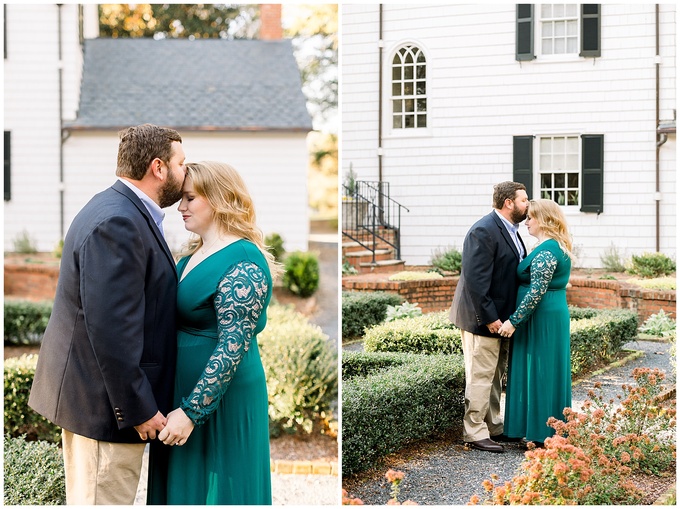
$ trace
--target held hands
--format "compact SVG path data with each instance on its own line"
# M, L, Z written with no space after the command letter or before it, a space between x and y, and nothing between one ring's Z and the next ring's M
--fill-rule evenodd
M500 328L498 332L503 337L507 337L507 338L511 337L516 329L509 320L506 320Z
M134 427L140 436L141 440L155 439L157 435L157 432L161 431L167 425L167 420L159 410L154 417L143 423Z
M500 328L502 324L502 323L499 318L494 322L490 323L486 325L489 331L493 334L497 333Z
M158 439L167 445L184 445L195 427L193 423L181 408L177 408L168 414L167 424L163 430L158 435Z

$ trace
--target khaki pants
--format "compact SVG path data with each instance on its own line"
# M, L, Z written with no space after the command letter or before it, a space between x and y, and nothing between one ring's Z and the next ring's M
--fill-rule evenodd
M471 442L487 439L491 435L499 435L503 433L503 419L501 415L500 402L502 389L501 384L507 362L509 350L509 340L476 335L466 331L461 331L465 365L466 384L465 391L464 441Z
M133 505L140 477L145 444L121 444L94 440L63 430L62 439L65 468L66 494L67 505Z

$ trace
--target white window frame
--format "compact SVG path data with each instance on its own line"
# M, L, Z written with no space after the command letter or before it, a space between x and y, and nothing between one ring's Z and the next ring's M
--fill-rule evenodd
M534 195L544 199L543 192L544 188L542 175L550 173L553 177L551 179L551 186L547 189L553 194L547 198L552 199L565 211L573 210L578 212L581 206L582 190L582 144L581 135L577 133L544 133L535 135L536 139L534 154L535 169L534 174ZM576 151L571 153L567 149L568 145L565 141L565 148L560 154L552 150L547 155L542 152L543 140L552 140L554 149L554 140L561 139L574 139ZM577 203L567 204L569 190L576 190L578 194ZM561 204L555 198L555 191L561 191L565 190L565 203ZM575 174L578 179L578 187L569 186L568 174ZM555 175L565 175L564 186L555 187ZM550 155L550 162L548 165L546 158ZM570 155L572 159L570 167L569 160Z
M431 136L432 130L432 105L430 93L432 81L431 64L427 50L422 43L410 39L397 42L387 54L384 62L383 85L383 114L384 136L398 138ZM414 87L413 94L404 94L396 96L393 93L393 62L399 51L406 47L417 48L424 58L425 76L423 80L417 80L425 82L425 94L418 95ZM415 127L394 127L394 103L400 100L405 101L414 100ZM426 127L417 127L418 100L426 100L426 105L424 114L426 119ZM414 61L414 82L415 80L416 65ZM401 81L402 85L405 79L402 72ZM402 110L402 119L405 113Z
M536 25L534 46L536 49L536 58L543 60L578 60L580 51L581 21L580 4L538 4L536 7ZM553 41L552 46L554 50L556 37L555 34L555 27L562 23L572 21L575 28L574 41L574 52L548 53L543 52L543 42L548 36ZM564 14L557 17L553 15L549 17L544 17L544 8L549 7L554 15L557 6L564 6L566 11L567 6L572 6L575 11L573 16ZM552 34L547 36L543 33L548 23L552 28ZM566 39L568 35L567 33L559 38L565 38L565 45L567 45Z

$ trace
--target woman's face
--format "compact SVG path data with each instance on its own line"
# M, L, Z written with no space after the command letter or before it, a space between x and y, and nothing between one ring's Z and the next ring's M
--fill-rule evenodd
M213 222L213 212L211 207L206 199L194 192L193 183L191 178L187 175L182 190L182 197L177 210L181 213L187 230L202 236L209 230Z
M527 228L530 235L538 238L540 233L541 229L531 210L529 210L527 214L527 218L525 224Z

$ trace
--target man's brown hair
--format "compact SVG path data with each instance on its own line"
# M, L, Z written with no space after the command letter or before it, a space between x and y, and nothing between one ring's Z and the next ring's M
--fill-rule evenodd
M503 208L506 199L510 199L514 201L518 190L526 190L525 184L511 181L506 181L494 185L493 202L493 207L499 210Z
M143 180L150 163L157 158L168 164L173 154L172 143L176 141L182 143L181 135L175 130L150 124L144 124L124 129L118 133L120 138L117 163L116 175L120 177L126 177L136 180Z

